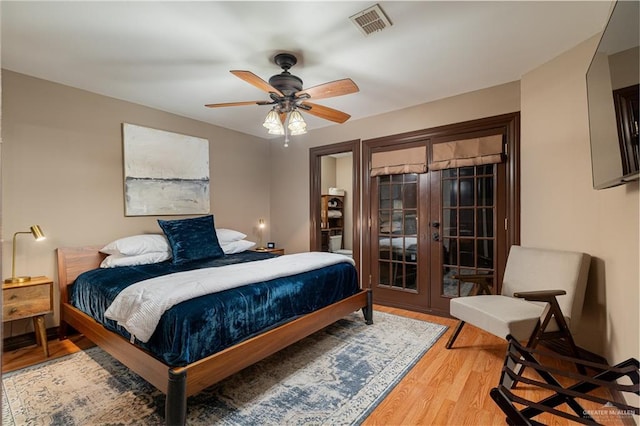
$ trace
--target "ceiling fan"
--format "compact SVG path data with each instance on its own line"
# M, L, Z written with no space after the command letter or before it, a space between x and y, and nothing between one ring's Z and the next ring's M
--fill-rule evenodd
M204 106L211 108L251 105L273 105L272 111L283 124L288 114L290 123L297 114L302 119L296 109L300 109L320 118L339 123L343 123L349 119L350 115L338 110L314 103L308 102L309 99L317 100L359 92L359 88L351 79L347 78L318 85L307 89L303 89L303 81L298 77L290 73L289 69L297 63L297 59L294 55L287 53L279 53L274 58L274 62L283 69L282 73L271 76L268 82L249 71L235 70L230 71L235 76L269 94L270 100L247 101L209 104ZM267 127L268 116L264 126Z

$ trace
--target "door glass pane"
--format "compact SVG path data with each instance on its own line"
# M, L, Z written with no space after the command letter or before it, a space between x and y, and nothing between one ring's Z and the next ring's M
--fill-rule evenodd
M459 239L460 253L460 266L475 267L475 259L474 240L470 239Z
M458 256L457 243L457 239L453 238L447 238L443 240L443 264L445 265L454 266L458 265Z
M414 292L418 289L418 214L418 205L421 208L418 198L418 178L416 174L407 174L405 175L395 175L384 181L379 177L378 183L380 198L378 215L379 221L378 233L379 249L378 268L380 276L378 286L390 286L396 289Z
M403 211L401 210L393 210L392 214L391 227L391 233L395 235L402 234L402 227Z
M494 268L493 239L483 239L481 240L477 240L477 254L478 258L477 261L477 265L479 268L490 269Z
M479 175L493 175L494 168L495 164L486 164L488 165L476 166L477 171L476 174Z
M406 183L413 182L417 182L418 180L418 174L414 173L410 174L405 174L404 177L404 182Z
M386 262L380 262L379 265L379 283L382 285L389 285L391 284L389 267L390 269L390 263Z
M474 236L474 209L459 209L460 219L459 224L460 228L460 232L459 230L461 236Z
M474 179L460 179L460 206L470 206L474 205L475 192L474 191Z
M493 221L493 209L487 208L478 208L477 211L477 237L493 237L494 226Z
M417 209L417 192L415 186L417 184L410 184L405 186L403 190L404 194L404 208L413 209Z
M477 179L478 205L483 206L493 206L493 177L481 177Z
M457 176L458 169L444 169L446 170L442 170L442 178L446 178L455 177Z
M379 188L379 207L382 209L388 209L392 207L391 204L391 200L390 187L387 185L381 185Z
M382 234L387 234L391 233L391 224L390 211L381 209L379 212L379 233Z
M442 193L443 197L442 199L443 207L452 207L457 206L457 180L443 180L442 185Z
M411 263L417 262L417 237L405 237L405 248L404 246L405 254L405 261L408 262L413 262Z
M495 262L495 237L496 233L495 208L495 193L496 165L486 165L474 167L465 167L441 172L442 226L442 249L443 273L441 295L447 297L455 297L467 295L473 290L473 284L453 277L458 271L462 274L493 274Z
M406 271L406 283L405 287L408 289L413 290L417 290L417 264L407 264L405 265Z
M404 235L417 235L417 211L413 210L404 210Z
M390 260L391 258L391 252L390 245L391 239L389 238L380 237L379 240L379 258L381 259Z
M470 275L476 272L472 269L461 269L460 272L461 279L459 281L459 286L460 296L465 296L469 295L473 291L474 283L469 282L464 280L464 275Z
M392 262L391 266L392 268L393 278L392 285L395 287L403 287L403 280L404 276L403 271L403 264L399 262Z
M463 167L458 169L459 171L459 175L462 176L473 176L474 174L474 167L472 166L468 167Z
M443 223L442 232L443 236L458 236L457 219L457 209L443 209Z

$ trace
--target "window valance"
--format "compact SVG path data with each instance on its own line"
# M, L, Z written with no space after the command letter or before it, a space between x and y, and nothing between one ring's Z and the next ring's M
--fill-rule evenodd
M427 170L427 158L426 145L420 147L410 148L398 150L373 153L371 159L371 176L390 175L396 174L417 173L425 173Z
M432 161L429 165L429 170L438 170L478 165L499 163L504 161L503 148L503 135L491 135L491 136L461 140L443 143L433 144L433 150Z

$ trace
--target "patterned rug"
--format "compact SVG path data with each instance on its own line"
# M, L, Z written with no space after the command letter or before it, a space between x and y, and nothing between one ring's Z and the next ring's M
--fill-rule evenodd
M355 313L188 399L187 425L319 425L360 424L447 329L443 326L375 311L373 326L364 325L361 313ZM152 425L163 424L164 395L100 349L94 348L3 375L2 384L2 425L95 425L118 424Z

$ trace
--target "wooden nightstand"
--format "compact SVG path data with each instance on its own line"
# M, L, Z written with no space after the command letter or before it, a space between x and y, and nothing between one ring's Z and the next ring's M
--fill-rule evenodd
M253 249L253 251L259 252L263 252L270 253L278 255L283 255L285 254L285 250L282 248L265 248L263 249Z
M2 317L3 322L13 321L18 319L33 318L34 327L37 345L42 345L46 357L50 356L49 355L44 317L45 314L53 313L53 282L50 278L43 276L33 277L30 281L19 283L4 283L2 289L3 298Z

